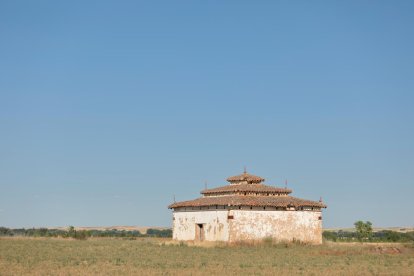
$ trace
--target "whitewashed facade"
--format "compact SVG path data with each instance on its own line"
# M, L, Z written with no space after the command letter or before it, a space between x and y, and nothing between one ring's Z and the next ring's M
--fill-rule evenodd
M319 245L322 241L322 215L321 208L327 208L322 202L305 200L289 196L292 190L264 185L262 178L245 173L241 175L228 178L230 185L202 191L203 197L194 200L174 203L169 206L173 211L173 239L185 241L223 241L230 242L260 240L270 237L277 241L297 241Z

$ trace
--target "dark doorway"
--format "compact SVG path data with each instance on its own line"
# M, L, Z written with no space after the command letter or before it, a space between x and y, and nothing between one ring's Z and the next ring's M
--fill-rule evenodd
M202 224L196 224L196 229L195 240L198 241L204 241L204 225Z

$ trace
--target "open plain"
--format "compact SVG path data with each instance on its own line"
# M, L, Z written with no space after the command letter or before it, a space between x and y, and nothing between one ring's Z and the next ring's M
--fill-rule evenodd
M383 243L371 244L349 243L327 243L317 246L297 244L273 244L271 240L265 240L261 243L253 245L249 244L237 244L229 245L217 243L209 244L190 244L173 242L171 239L153 238L123 239L103 238L93 238L86 240L77 240L57 238L0 238L0 275L107 275L215 275L219 274L236 275L286 275L291 274L326 275L411 275L414 270L414 244Z

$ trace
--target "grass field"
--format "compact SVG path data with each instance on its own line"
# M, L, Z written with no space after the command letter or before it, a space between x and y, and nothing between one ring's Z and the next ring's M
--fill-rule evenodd
M103 238L91 239L83 241L64 239L40 238L0 238L0 275L19 275L23 274L40 275L88 275L92 274L109 275L122 274L157 275L215 275L219 274L236 275L285 275L290 274L325 275L362 275L366 274L383 275L414 275L414 246L410 244L379 244L375 245L347 244L330 243L318 246L311 246L292 244L283 244L275 245L268 241L256 246L241 245L227 246L223 244L209 244L205 246L194 246L177 243L172 243L170 239L156 239L147 238L131 240Z

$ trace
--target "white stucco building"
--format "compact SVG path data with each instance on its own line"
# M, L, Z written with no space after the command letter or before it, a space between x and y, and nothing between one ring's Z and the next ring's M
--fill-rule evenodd
M311 201L290 196L290 189L264 185L264 178L249 174L245 170L243 174L227 178L229 185L201 191L202 197L194 200L179 202L175 202L168 207L173 210L173 239L187 241L226 241L230 242L246 240L259 240L270 237L278 241L299 241L307 243L318 244L322 243L322 214L321 209L327 207L320 201Z

